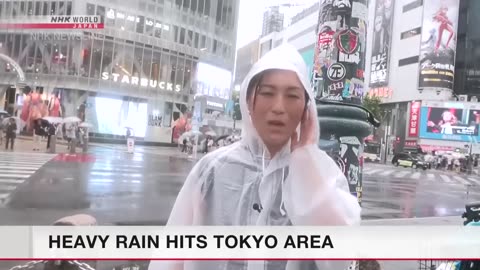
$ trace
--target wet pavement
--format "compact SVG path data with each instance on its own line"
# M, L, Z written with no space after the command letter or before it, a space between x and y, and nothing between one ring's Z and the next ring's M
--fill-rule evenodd
M137 225L160 225L165 223L178 193L188 173L196 161L179 152L174 148L148 147L137 147L134 154L127 153L124 146L112 145L93 145L88 154L68 155L64 154L50 155L34 152L29 153L21 152L0 152L0 191L5 190L4 200L0 200L0 225L47 225L64 216L79 213L87 213L96 217L100 224ZM365 169L362 207L363 211L363 219L380 219L447 216L461 216L466 201L480 201L480 178L476 176L462 176L462 182L457 174L432 170L418 171L390 166L366 164ZM19 179L12 179L10 172L1 171L5 167L15 171ZM22 172L31 161L32 168Z

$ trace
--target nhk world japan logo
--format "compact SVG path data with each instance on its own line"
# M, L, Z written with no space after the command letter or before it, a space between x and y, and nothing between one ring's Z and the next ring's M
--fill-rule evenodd
M21 18L18 17L14 19L0 19L0 29L103 29L104 27L100 16L93 16L71 15L66 16L32 16Z

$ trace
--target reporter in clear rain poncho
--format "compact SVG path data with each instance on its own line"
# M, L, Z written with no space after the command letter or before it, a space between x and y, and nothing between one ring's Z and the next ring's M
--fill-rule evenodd
M241 141L208 154L199 161L192 170L178 196L167 224L168 226L183 225L206 225L275 226L306 225L310 226L354 225L360 223L360 208L356 198L350 194L347 181L333 160L324 152L318 148L319 128L315 102L309 83L306 65L297 50L290 45L282 45L268 53L254 65L241 86L240 99L243 124ZM330 269L343 270L348 266L348 262L264 261L152 261L149 270L241 270L266 269L270 270L297 269Z

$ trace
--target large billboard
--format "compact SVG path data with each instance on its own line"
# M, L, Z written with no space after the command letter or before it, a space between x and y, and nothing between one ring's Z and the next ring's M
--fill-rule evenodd
M455 54L456 46L456 33L458 24L459 4L459 0L424 0L424 10L422 31L420 55L420 65L419 88L436 88L453 90Z
M390 48L392 41L393 18L395 1L393 0L377 0L375 7L375 14L373 38L373 43L370 74L370 87L379 87L388 85Z
M232 80L232 73L229 71L209 64L203 63L199 63L197 68L196 83L197 89L196 93L208 96L221 98L224 99L229 99L230 95L230 91Z
M420 127L420 137L427 139L434 139L460 141L469 142L475 142L480 141L479 131L480 117L480 106L477 104L473 104L453 102L446 102L444 103L424 103L421 108Z

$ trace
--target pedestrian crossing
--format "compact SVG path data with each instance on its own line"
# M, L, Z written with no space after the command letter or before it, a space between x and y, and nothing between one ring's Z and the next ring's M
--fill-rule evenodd
M54 154L32 153L6 152L0 152L0 205L4 205L8 200L11 194L23 183L46 163L56 156Z
M480 176L473 175L457 174L453 172L449 172L433 170L417 170L401 168L396 168L385 166L385 168L373 167L366 167L363 169L364 181L377 181L380 179L403 179L412 181L416 181L428 183L440 183L452 185L480 186Z

